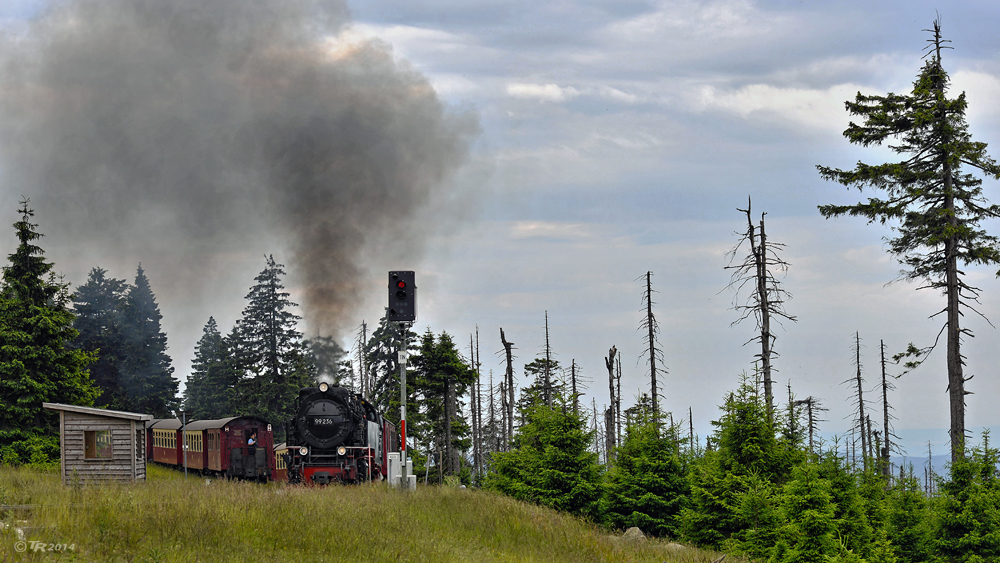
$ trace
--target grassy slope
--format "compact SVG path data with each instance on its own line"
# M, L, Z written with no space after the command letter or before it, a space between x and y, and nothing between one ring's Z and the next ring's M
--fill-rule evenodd
M711 562L718 554L691 549L669 549L664 542L622 542L590 524L568 516L486 492L442 487L421 488L408 494L387 489L384 485L314 488L248 484L191 477L169 470L150 467L148 482L129 486L62 487L57 474L0 467L0 504L33 504L35 508L23 515L35 529L28 538L51 543L76 544L74 553L18 555L13 548L16 539L11 530L0 530L0 561L80 561L243 562L372 561L453 562ZM7 523L14 517L8 513L0 516Z

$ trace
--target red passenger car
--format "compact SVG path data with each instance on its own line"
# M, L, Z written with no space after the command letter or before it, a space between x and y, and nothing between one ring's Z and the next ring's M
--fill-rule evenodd
M204 428L206 423L215 422L213 421L197 421L193 422L189 422L183 432L185 443L184 445L187 449L186 453L187 469L202 473L208 473L207 466L205 436Z
M205 420L189 423L187 430L189 442L188 462L190 468L196 465L204 473L224 475L231 478L250 479L266 481L275 474L275 460L273 454L273 435L271 425L264 419L253 416L244 416L210 420ZM249 440L254 437L252 446Z
M145 423L145 427L147 435L146 440L146 459L153 462L154 456L153 449L154 445L153 434L152 430L155 425L167 419L155 418Z
M162 419L149 427L147 431L149 433L152 444L152 460L158 463L173 466L182 466L182 439L180 430L182 426L181 419Z
M275 475L275 458L273 452L273 437L271 424L255 415L189 422L183 430L180 419L164 419L147 426L148 439L151 444L147 450L148 459L158 463L182 469L186 458L188 470L200 473L221 475L232 478L266 481ZM182 455L185 439L187 448L186 456ZM251 446L250 441L251 436L255 437Z

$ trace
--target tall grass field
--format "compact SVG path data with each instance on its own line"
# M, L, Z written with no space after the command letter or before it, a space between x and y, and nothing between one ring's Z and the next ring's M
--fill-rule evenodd
M657 541L628 541L576 518L484 491L442 487L423 487L405 494L383 485L308 487L279 484L261 485L190 476L172 470L150 466L148 481L134 484L96 486L62 485L57 472L0 466L0 561L175 562L310 562L317 561L428 562L709 562L720 555Z

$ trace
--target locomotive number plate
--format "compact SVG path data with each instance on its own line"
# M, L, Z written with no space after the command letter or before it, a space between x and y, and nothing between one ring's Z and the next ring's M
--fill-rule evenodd
M312 425L334 425L338 424L337 420L333 418L320 417L316 417L312 419Z

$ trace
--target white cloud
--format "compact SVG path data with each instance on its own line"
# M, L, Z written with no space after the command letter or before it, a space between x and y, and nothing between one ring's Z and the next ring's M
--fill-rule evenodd
M609 34L629 42L660 42L665 39L671 42L694 40L707 44L716 44L720 41L742 40L747 38L774 36L791 25L790 17L761 11L750 0L723 0L715 1L683 0L679 1L662 1L654 12L613 24L608 29Z
M581 143L581 147L586 150L598 149L609 143L621 148L632 151L645 150L663 145L665 142L662 138L642 131L633 131L627 132L623 131L619 134L612 134L597 132L593 132Z
M951 96L955 96L964 91L969 103L967 115L973 123L977 117L988 118L996 118L1000 113L1000 109L995 102L1000 98L1000 78L994 75L982 72L972 71L959 71L952 74Z
M430 74L428 77L435 90L439 95L446 96L453 96L465 94L470 94L480 89L480 85L476 82L458 74Z
M561 86L553 83L541 84L516 82L507 84L506 93L510 96L523 99L535 99L552 102L563 102L579 97L597 98L615 103L628 105L653 101L659 101L646 96L637 95L605 84L593 85Z
M690 105L697 111L720 110L748 118L762 116L814 129L840 131L847 125L843 102L853 98L862 87L854 84L840 84L824 89L793 88L779 87L767 84L752 84L737 89L727 90L704 84L688 95Z
M623 103L632 104L640 101L639 97L608 86L601 86L598 90L598 95L604 98Z
M405 57L412 52L455 51L474 41L471 37L451 33L437 29L403 25L384 26L356 23L340 34L347 37L354 36L368 38L376 37L390 43Z
M506 88L507 95L517 98L528 99L538 99L539 101L558 102L562 102L576 97L580 95L580 91L572 87L561 87L552 83L542 85L526 83L509 83Z
M568 240L578 240L593 237L593 225L578 223L569 223L538 221L515 221L510 224L510 231L512 239L525 239L534 238Z

